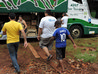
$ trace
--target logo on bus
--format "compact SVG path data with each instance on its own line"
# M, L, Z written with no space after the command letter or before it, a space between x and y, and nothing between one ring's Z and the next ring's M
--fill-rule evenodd
M34 4L35 7L46 10L47 9L52 9L53 10L58 6L63 3L67 1L68 0L0 0L0 8L7 8L8 10L15 9L15 10L20 9L18 7L26 3L27 2L32 2L30 3Z

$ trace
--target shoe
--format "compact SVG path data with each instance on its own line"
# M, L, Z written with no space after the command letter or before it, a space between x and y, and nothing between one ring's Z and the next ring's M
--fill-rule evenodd
M62 71L60 72L65 73L67 71Z
M17 70L13 71L18 74L20 74L20 71L15 71Z
M51 60L53 56L52 55L48 55L50 56L47 58L47 61L50 61Z
M10 67L14 67L12 63L11 62Z

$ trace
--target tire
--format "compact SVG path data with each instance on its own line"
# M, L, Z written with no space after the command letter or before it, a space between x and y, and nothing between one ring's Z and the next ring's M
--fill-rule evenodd
M69 30L72 37L72 38L76 39L74 38L79 38L83 36L83 28L82 30L81 26L75 25L71 27L70 30Z

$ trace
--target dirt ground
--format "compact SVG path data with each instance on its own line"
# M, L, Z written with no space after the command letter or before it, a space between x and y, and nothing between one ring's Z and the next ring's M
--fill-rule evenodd
M52 67L47 63L49 62L47 62L41 58L42 59L35 59L35 58L29 49L25 49L22 47L20 47L18 53L18 62L20 66L21 72L21 74L60 74L56 72L53 68L54 67ZM97 68L96 64L84 63L80 60L81 61L77 61L66 58L65 60L64 58L64 65L66 69L64 70L66 71L65 74L95 74L97 72L98 66ZM3 45L1 46L5 48L2 50L0 50L0 74L14 74L14 69L11 63L11 61L8 50L6 46L7 45ZM57 65L57 60L55 59L56 55L55 54L55 50L53 50L52 49L51 54L54 55L53 59L52 59ZM39 50L39 47L34 48L37 50ZM21 46L23 46L22 42L20 45ZM70 55L67 53L66 51L66 55ZM42 52L41 50L40 52Z
M47 61L42 59L43 58L37 59L35 58L29 48L25 49L23 46L23 43L20 43L20 46L18 52L18 63L20 67L21 73L22 74L59 74L59 73L55 71L55 70ZM98 74L98 64L96 63L90 63L86 62L85 64L82 60L75 61L77 60L66 58L64 60L65 73L62 74ZM6 44L1 45L0 43L0 74L15 74L14 71L15 70L13 66L12 65L10 57ZM50 52L53 56L52 60L57 66L58 62L58 60L57 62L56 57L55 50L51 50ZM37 51L41 53L43 54L41 55L46 55L38 46L38 42L35 43L37 43L34 47L36 50ZM67 51L66 54L66 55L70 55ZM60 66L58 69L61 70ZM71 57L73 57L72 55Z

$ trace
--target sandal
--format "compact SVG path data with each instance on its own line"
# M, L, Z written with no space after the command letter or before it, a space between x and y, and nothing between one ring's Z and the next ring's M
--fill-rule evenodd
M53 56L52 55L48 55L50 56L47 58L47 61L50 61L51 60Z

